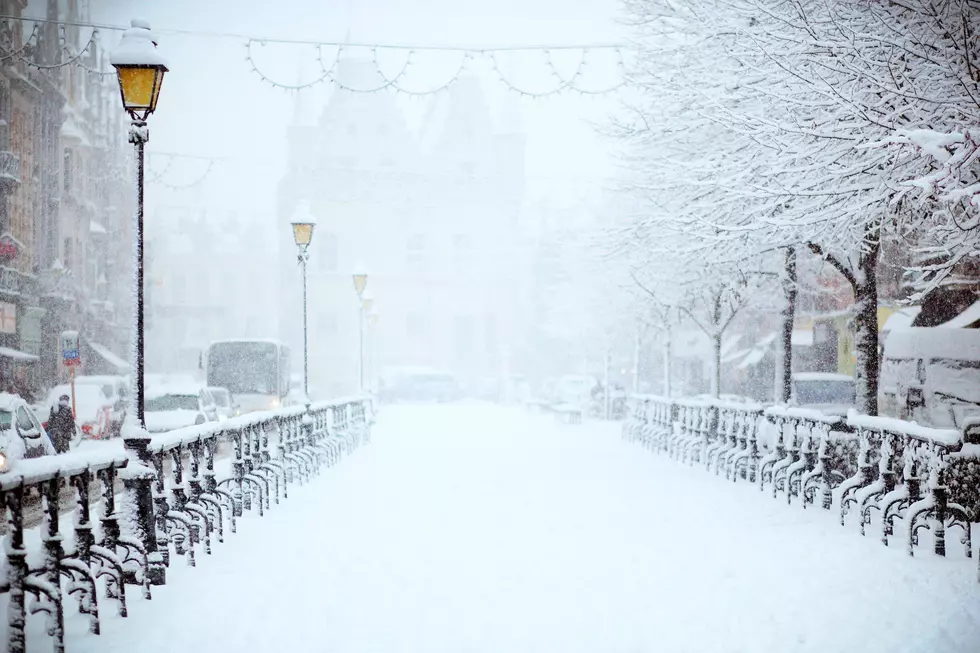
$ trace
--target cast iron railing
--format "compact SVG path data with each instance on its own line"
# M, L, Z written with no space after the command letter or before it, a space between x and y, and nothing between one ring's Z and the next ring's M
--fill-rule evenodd
M881 541L887 546L899 520L904 524L904 542L909 555L914 555L922 530L932 531L934 554L946 556L946 532L956 528L967 557L972 557L971 524L980 522L980 442L958 430L928 428L902 420L849 413L846 418L790 406L773 406L700 399L672 399L647 395L632 396L622 437L691 465L699 464L735 482L741 478L792 503L795 497L803 508L818 504L829 511L836 502L842 526L855 514L861 534L865 535L876 517Z
M91 633L101 632L100 610L113 603L119 616L127 617L127 585L138 586L144 599L151 599L152 586L166 583L166 571L175 556L182 556L188 565L196 566L198 554L211 555L228 533L236 533L238 519L248 512L260 516L287 497L291 486L304 483L369 440L372 415L369 399L353 398L240 416L226 421L184 428L151 437L135 459L126 451L83 451L18 462L0 477L0 497L6 513L4 563L0 570L0 592L7 600L7 652L16 653L40 650L41 643L27 641L28 615L43 614L52 649L57 653L65 651L64 628L67 597L74 598L79 612L87 617ZM141 494L153 500L140 503Z

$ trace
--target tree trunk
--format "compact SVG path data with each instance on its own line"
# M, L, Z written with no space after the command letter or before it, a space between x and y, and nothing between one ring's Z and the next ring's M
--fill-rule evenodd
M607 350L604 359L604 382L603 405L603 419L610 420L610 373L611 355L608 349Z
M710 393L716 398L720 396L721 368L722 332L712 336L713 342L713 366Z
M639 393L640 358L641 357L642 333L639 325L637 325L637 329L636 338L633 361L633 393Z
M719 397L721 390L721 355L723 331L721 326L722 294L719 290L714 297L712 319L712 333L711 337L713 346L713 365L710 392L714 397Z
M667 324L665 332L664 350L663 354L664 360L663 364L664 382L664 396L669 398L671 395L672 376L671 361L671 352L672 348L671 337L671 328Z
M878 299L876 274L880 245L877 239L879 233L875 230L866 235L863 250L860 255L855 273L854 291L856 312L855 325L856 378L857 406L860 413L877 416L878 408L879 362L877 309Z
M785 275L782 281L785 302L781 314L782 323L781 335L776 350L776 362L774 395L777 403L786 403L790 400L792 388L792 338L797 302L797 283L796 252L794 247L788 247L785 253Z

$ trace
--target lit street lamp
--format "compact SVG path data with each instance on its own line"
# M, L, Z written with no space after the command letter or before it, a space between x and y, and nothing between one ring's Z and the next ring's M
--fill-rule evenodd
M123 106L131 118L128 141L136 147L138 172L137 181L137 207L135 231L136 255L135 259L134 356L133 392L137 429L126 429L123 434L125 449L146 468L152 468L151 456L148 450L150 440L145 428L144 405L144 264L143 231L144 207L144 150L148 137L147 119L156 109L164 75L168 69L147 22L134 19L122 36L119 44L109 57L117 72ZM138 508L139 517L135 533L143 545L149 562L147 576L151 584L163 585L166 577L165 564L166 548L161 552L156 533L155 515L166 515L168 508L167 497L154 498L151 486L152 475L136 473L123 480L127 490L133 492ZM127 578L125 582L134 582L136 578Z
M308 386L308 342L307 319L307 261L309 256L308 249L312 239L315 226L315 218L310 214L308 206L302 202L298 207L291 223L295 242L298 248L298 261L302 268L303 302L303 344L304 364L303 387L304 397L309 401Z
M135 145L137 153L138 181L136 237L136 295L135 391L136 417L141 429L145 429L144 408L144 320L143 309L144 287L143 242L144 193L144 148L148 138L147 117L155 111L164 75L168 70L165 59L157 49L155 38L146 21L133 19L130 28L125 31L117 48L111 53L110 61L117 71L123 107L129 114L132 120L129 132L129 141Z
M355 269L352 275L353 285L359 301L359 391L363 391L364 387L364 340L365 290L368 280L368 275L363 264L358 264Z
M361 299L363 311L365 312L365 315L369 315L373 307L374 303L374 297L372 292L369 290L364 292Z

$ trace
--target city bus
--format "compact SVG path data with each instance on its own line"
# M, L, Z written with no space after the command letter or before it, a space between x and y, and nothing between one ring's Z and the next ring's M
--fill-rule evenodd
M205 353L203 362L207 387L220 387L228 389L239 405L242 413L279 408L286 402L290 387L290 363L289 348L277 340L269 339L229 339L211 342Z

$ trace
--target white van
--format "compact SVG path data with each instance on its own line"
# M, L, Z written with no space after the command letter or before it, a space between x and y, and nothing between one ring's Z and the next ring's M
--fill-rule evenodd
M879 411L881 415L916 421L920 424L938 428L962 428L967 417L980 414L980 329L940 327L899 328L889 333L885 340L880 370L879 389Z

